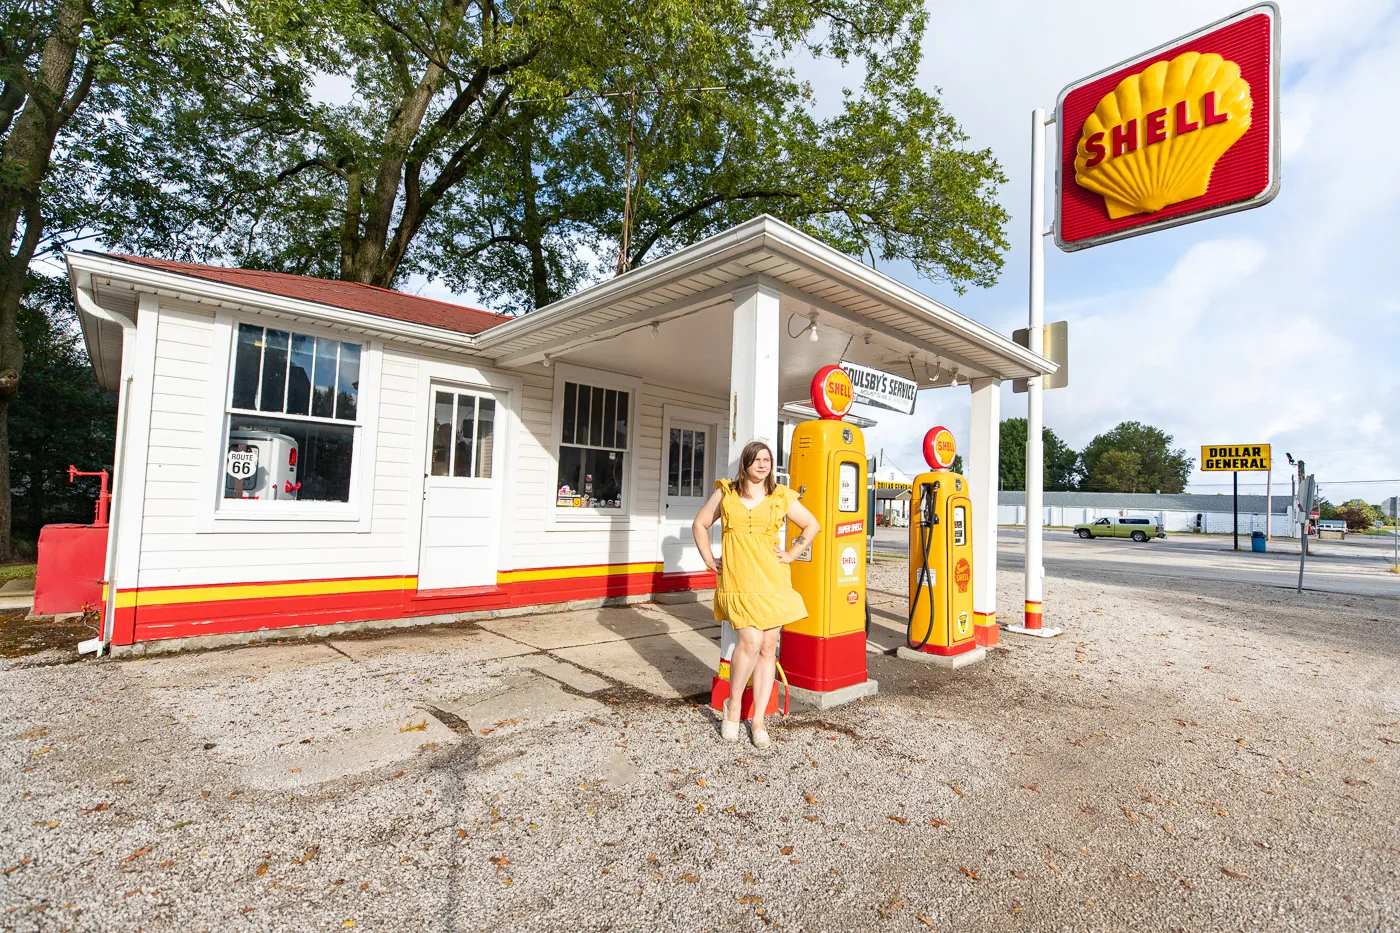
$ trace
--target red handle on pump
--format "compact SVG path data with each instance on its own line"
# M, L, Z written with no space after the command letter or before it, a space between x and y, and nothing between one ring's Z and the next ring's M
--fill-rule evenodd
M284 491L289 493L298 490L302 487L300 481L294 484L290 481L286 481L284 487Z

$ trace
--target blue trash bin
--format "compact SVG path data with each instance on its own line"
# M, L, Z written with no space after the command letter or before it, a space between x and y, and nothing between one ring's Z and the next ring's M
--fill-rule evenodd
M1259 553L1266 553L1266 540L1264 532L1256 531L1252 533L1251 546L1252 552Z

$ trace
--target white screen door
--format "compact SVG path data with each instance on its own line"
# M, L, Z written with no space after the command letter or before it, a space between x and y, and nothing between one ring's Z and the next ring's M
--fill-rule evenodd
M503 457L501 400L490 392L433 385L430 390L428 462L425 466L423 511L418 590L430 590L495 585L499 560L499 523L503 483L500 478Z
M686 422L671 421L669 425L663 468L663 504L661 548L665 572L686 572L703 571L705 567L695 546L691 526L697 514L713 490L715 429L711 426ZM711 536L715 554L719 553L720 524L713 525Z

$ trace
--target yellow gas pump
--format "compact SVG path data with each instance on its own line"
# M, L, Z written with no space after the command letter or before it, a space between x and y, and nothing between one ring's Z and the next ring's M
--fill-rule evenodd
M800 493L802 502L817 518L822 528L809 548L791 564L793 586L803 598L809 616L784 628L780 656L794 693L823 707L875 692L876 683L869 680L866 663L866 509L867 463L863 435L857 427L840 421L854 399L849 377L836 365L820 369L813 381L813 402L822 418L795 426L789 456L789 486ZM796 534L795 526L789 526L789 535Z
M972 506L966 479L950 470L957 449L950 431L940 426L929 431L924 440L924 452L931 471L919 475L913 482L913 510L910 523L909 613L907 636L908 650L939 656L959 655L976 650L973 604Z

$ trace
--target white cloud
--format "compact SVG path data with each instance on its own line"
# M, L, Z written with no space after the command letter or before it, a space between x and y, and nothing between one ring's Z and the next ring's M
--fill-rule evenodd
M1046 394L1046 422L1076 448L1129 417L1158 425L1196 456L1200 444L1270 440L1279 463L1274 475L1287 489L1286 451L1304 455L1333 501L1360 495L1373 502L1400 492L1400 486L1343 486L1340 480L1400 479L1400 305L1389 281L1400 230L1400 174L1392 170L1400 143L1400 123L1389 118L1400 72L1400 4L1379 0L1283 4L1282 190L1278 200L1263 208L1068 255L1048 249L1046 319L1071 322L1071 386ZM1013 245L1000 285L960 297L899 267L886 270L1004 332L1025 324L1028 111L1052 106L1060 86L1240 9L1238 0L1114 4L1111 22L1102 3L1029 4L992 0L980 4L932 4L922 81L944 89L944 100L980 147L991 146L1011 179L1001 198L1014 217L1006 232ZM924 392L914 419L889 418L866 434L871 445L918 466L917 442L936 419L950 425L965 447L968 398L964 389ZM1024 416L1024 398L1005 389L1002 417ZM1213 492L1221 477L1196 474L1192 487Z

